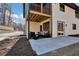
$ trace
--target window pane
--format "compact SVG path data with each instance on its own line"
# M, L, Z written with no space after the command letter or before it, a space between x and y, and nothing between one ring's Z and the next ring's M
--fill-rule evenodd
M78 18L79 18L79 11L75 11L75 17Z
M64 11L63 12L65 11L65 6L64 5L60 3L60 11Z
M76 30L76 24L72 24L72 26L73 30Z
M58 23L58 31L63 31L63 23Z

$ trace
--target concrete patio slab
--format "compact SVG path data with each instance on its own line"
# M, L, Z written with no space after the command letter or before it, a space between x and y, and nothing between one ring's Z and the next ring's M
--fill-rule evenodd
M29 41L31 45L33 50L36 51L37 54L40 55L44 54L48 52L53 51L57 49L65 47L79 42L79 38L77 37L70 37L66 36L68 37L63 37L51 38L47 38L35 40L33 39L29 40Z

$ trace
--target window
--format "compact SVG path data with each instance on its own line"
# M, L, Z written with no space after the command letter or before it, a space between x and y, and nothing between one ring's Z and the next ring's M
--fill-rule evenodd
M66 12L65 11L65 6L64 5L60 3L60 11Z
M6 10L5 14L6 16L10 16L10 11L8 10Z
M64 30L63 27L63 21L62 23L58 23L58 31L63 31Z
M75 30L76 30L76 24L72 24L72 29Z
M79 11L76 10L75 13L75 17L78 18L79 18Z
M49 26L50 22L47 22L43 23L43 31L49 31Z
M64 34L64 22L60 21L58 21L57 24L57 32L58 36L63 36Z

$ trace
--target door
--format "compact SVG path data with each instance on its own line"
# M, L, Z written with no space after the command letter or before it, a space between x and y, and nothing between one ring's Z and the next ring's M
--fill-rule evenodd
M57 24L57 35L60 36L64 36L64 22L62 21L58 21Z
M40 25L40 33L42 30L42 25Z
M49 27L50 25L49 24L51 23L47 22L43 24L43 31L48 31L49 33L50 28Z

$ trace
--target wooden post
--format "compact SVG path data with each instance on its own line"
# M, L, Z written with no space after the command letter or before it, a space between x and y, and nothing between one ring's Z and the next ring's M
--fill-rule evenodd
M23 3L23 18L25 18L25 3Z
M43 13L43 3L41 3L41 13Z
M30 18L28 18L30 13L29 13L30 9L29 10L30 7L29 4L27 3L27 5L25 3L23 3L23 16L25 20L25 26L24 27L25 27L24 33L27 34L27 37L29 39L30 38L30 34L29 34L30 33ZM26 28L26 26L28 27ZM27 21L27 23L26 22ZM27 24L27 25L26 24ZM27 32L26 32L27 31Z
M30 18L28 18L30 16L30 3L28 7L29 8L28 11L28 17L27 16L28 23L28 41L30 38Z

